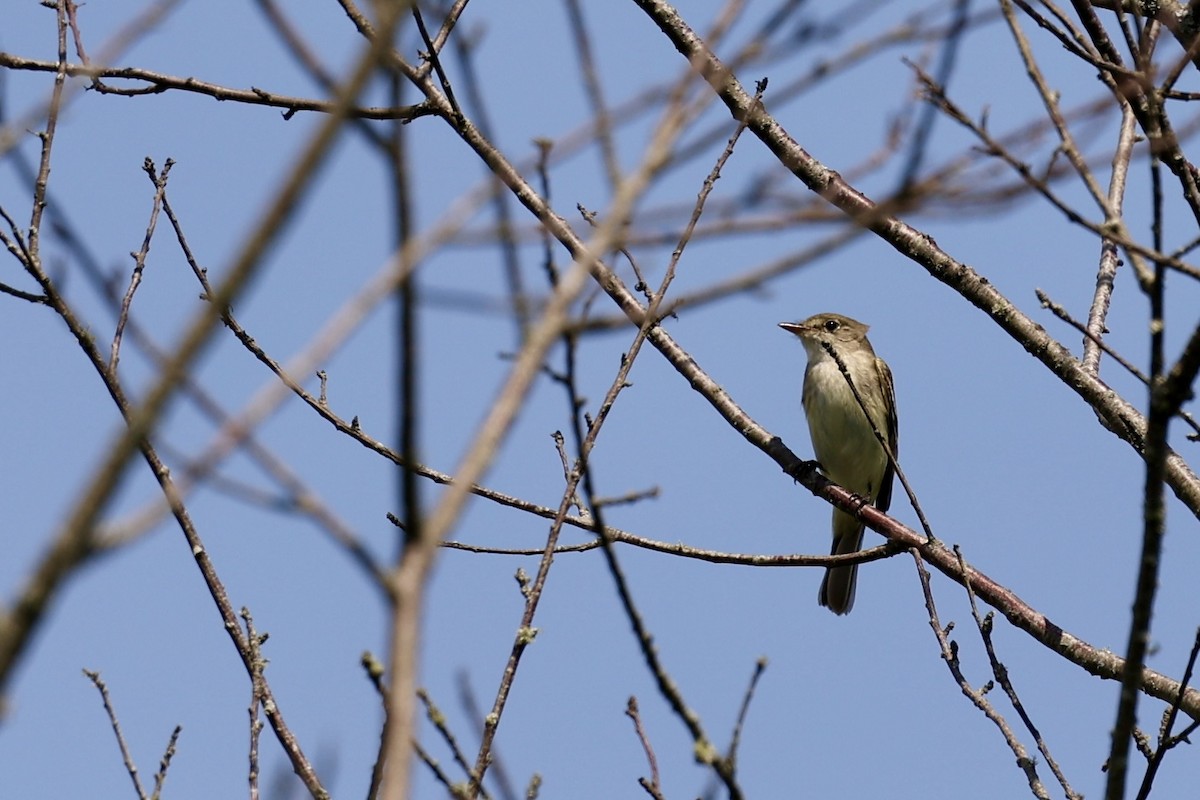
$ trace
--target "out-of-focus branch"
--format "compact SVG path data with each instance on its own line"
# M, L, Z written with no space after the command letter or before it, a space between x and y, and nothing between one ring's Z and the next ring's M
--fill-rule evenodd
M127 427L111 448L92 480L71 509L46 558L30 580L19 607L0 621L0 681L9 678L13 665L51 597L73 567L90 550L96 521L107 505L132 455L140 449L168 498L230 636L247 668L252 657L240 632L231 602L166 470L147 440L169 398L177 391L182 379L222 315L256 271L270 242L279 234L323 159L352 104L373 71L384 47L382 40L366 48L338 96L334 111L324 120L250 238L210 300L192 322L172 358L167 363L141 406L134 408L125 401L116 382L105 382L126 417ZM296 739L283 720L280 707L265 688L264 703L270 723L296 771L315 798L328 795ZM103 378L109 373L86 328L75 318L36 259L26 264ZM65 28L60 4L60 63L65 66ZM44 154L36 185L43 187L48 173L48 156ZM393 8L385 17L382 29L390 33L398 12ZM66 69L60 70L57 85L61 86ZM43 189L35 188L35 201L40 199ZM30 251L37 260L36 238Z

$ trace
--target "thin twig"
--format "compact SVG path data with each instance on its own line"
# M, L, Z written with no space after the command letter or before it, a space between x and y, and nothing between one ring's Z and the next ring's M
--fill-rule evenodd
M628 700L625 714L632 720L636 734L645 754L650 770L650 778L639 778L639 783L651 797L657 800L665 800L662 792L657 759L642 722L636 697L631 695Z
M1150 795L1154 780L1167 752L1185 740L1189 733L1199 727L1200 723L1194 722L1184 731L1176 736L1171 733L1179 711L1179 701L1177 700L1170 704L1164 715L1158 740L1158 744L1144 774L1137 796L1137 800L1146 800ZM1198 628L1186 663L1181 681L1181 687L1185 687L1190 683L1200 652L1200 628Z
M994 615L990 611L985 617L980 614L972 586L968 579L965 584L972 615L984 646L995 679L1005 693L1045 760L1069 800L1083 800L1083 796L1073 790L1057 762L1050 753L1049 748L1040 732L1028 714L1016 691L1007 668L1000 660L994 646L992 635ZM956 544L954 551L961 565L965 567L960 548Z
M662 492L659 486L654 486L647 489L639 490L634 490L618 496L608 497L599 497L595 498L595 502L598 507L609 507L621 505L629 505L638 503L644 500L658 498Z
M602 535L614 543L623 543L660 553L714 563L731 564L758 567L831 567L863 564L892 557L904 551L889 543L843 555L787 555L783 554L769 555L744 554L697 548L678 542L669 542L650 539L609 526L604 526ZM524 556L544 555L545 548L504 548L483 546L448 540L442 543L442 547L481 554ZM603 546L599 540L573 545L557 545L553 554L585 552ZM577 517L565 517L563 523L594 531L595 523L591 518Z
M491 753L492 759L489 768L489 777L492 781L495 793L504 800L517 800L517 791L503 759L494 748ZM484 719L485 713L479 702L466 670L460 670L456 677L457 693L462 709L470 719ZM528 575L519 567L515 575L523 597L527 597L529 582Z
M922 588L929 624L937 640L944 662L961 691L984 716L996 726L1016 759L1017 765L1023 772L1034 796L1042 800L1050 800L1050 795L1037 773L1036 763L1029 755L1004 718L987 699L984 691L972 687L962 671L958 653L958 644L947 636L954 624L944 628L939 620L930 585L930 576L918 551L913 548L912 553Z
M1116 243L1105 236L1101 241L1101 255L1092 302L1089 309L1082 363L1084 369L1098 375L1100 349L1098 343L1106 329L1105 322L1112 298L1119 261ZM1106 208L1106 227L1116 228L1120 225L1129 167L1131 162L1135 137L1135 119L1129 106L1122 106L1122 123L1114 154Z
M457 738L449 728L445 716L433 701L426 689L422 688L417 690L417 696L424 707L426 719L435 727L443 741L450 750L455 763L460 767L468 778L473 778L472 769L466 758L465 753L458 743ZM490 798L489 794L483 786L480 786L480 795L485 798Z
M1095 342L1099 349L1111 357L1143 385L1149 386L1149 378L1131 362L1109 346L1103 339L1092 339L1092 334L1085 325L1074 319L1061 304L1054 302L1042 289L1035 289L1035 293L1042 305L1057 317L1082 333L1089 340ZM1195 431L1187 437L1193 441L1200 440L1200 422L1190 413L1181 408L1176 411L1177 417Z
M1093 198L1100 207L1107 210L1109 206L1096 178L1084 158L1061 110L1059 93L1052 90L1041 71L1030 44L1019 26L1010 0L1001 0L1000 7L1005 20L1021 55L1027 74L1034 85L1046 111L1046 115L1053 125L1058 135L1061 149Z
M1098 235L1103 239L1107 238L1125 247L1140 283L1146 285L1151 279L1151 272L1144 262L1144 256L1166 263L1183 272L1200 277L1200 271L1186 264L1178 263L1159 251L1142 246L1135 242L1121 217L1108 215L1104 223L1090 221L1055 193L1044 179L1039 178L1028 164L1021 161L989 134L985 128L973 120L957 105L918 66L910 64L917 72L926 88L928 97L949 116L980 139L989 153L1003 160L1033 189L1060 211L1069 221Z
M133 297L142 280L147 256L162 206L169 173L174 163L171 159L166 160L162 173L158 173L153 162L147 157L143 164L143 169L147 174L155 188L151 213L140 249L133 254L134 265L128 286L120 304L115 330L111 345L108 368L110 372L115 374L117 368L122 337L128 321Z
M446 14L438 33L433 39L430 45L432 54L439 54L450 36L467 5L468 0L456 0L447 7ZM420 66L417 72L418 77L425 78L433 66L432 60L428 60Z
M159 768L155 775L154 784L154 789L151 795L151 800L160 800L167 773L173 758L176 752L178 740L182 731L182 727L177 725L173 730L159 764Z
M767 658L764 656L757 659L754 671L745 691L734 728L726 759L731 763L731 767L736 766L737 753L749 708L758 684L768 664Z
M83 673L93 684L100 693L105 710L116 737L124 765L134 785L136 793L140 800L149 800L141 784L137 768L122 732L110 698L107 685L100 676L98 671L84 669Z
M394 108L390 107L350 105L340 112L338 100L321 100L304 97L284 95L259 88L238 89L209 82L191 76L179 77L141 68L93 67L81 64L64 63L64 71L70 77L119 79L142 82L147 85L134 88L120 88L104 84L93 87L98 93L125 96L154 95L170 90L203 95L218 101L233 101L245 104L284 109L286 119L302 111L312 111L336 117L343 112L346 117L376 120L414 120L434 113L424 104ZM0 50L0 68L40 72L55 72L58 66L53 62L24 58ZM0 156L5 152L4 141L0 140Z
M249 723L248 776L250 800L258 800L260 768L259 763L259 744L264 724L258 716L263 704L265 680L264 673L267 661L262 655L261 646L266 642L268 634L258 634L248 608L242 607L239 614L245 626L246 643L250 653L251 699L248 707Z
M450 80L442 65L438 50L427 29L420 9L420 5L412 2L411 9L419 34L428 49L423 54L425 58L432 67L438 78L442 93L452 112L457 120L463 120L463 113L454 94Z

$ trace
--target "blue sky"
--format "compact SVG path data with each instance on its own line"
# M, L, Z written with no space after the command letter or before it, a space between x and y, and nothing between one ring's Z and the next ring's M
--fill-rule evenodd
M1142 462L1075 396L978 311L879 240L866 237L753 293L684 311L665 327L747 412L805 458L812 454L799 404L803 349L775 323L833 310L869 322L874 346L895 372L903 465L938 535L1069 632L1117 653L1124 649L1141 531ZM997 731L959 692L939 656L909 555L863 566L853 615L837 619L814 603L821 571L715 565L622 547L617 552L664 663L720 748L725 746L756 659L768 658L739 748L738 775L748 796L1010 798L1029 791ZM13 797L121 797L131 787L86 668L102 672L144 781L151 778L172 727L184 727L166 785L172 797L227 797L245 793L248 683L178 529L166 523L74 577L17 669L0 732L0 783ZM102 267L124 281L145 230L153 192L141 162L175 160L167 193L202 264L222 275L320 120L175 92L122 99L84 91L64 111L54 151L51 212L72 223ZM353 562L306 519L255 507L206 486L188 504L229 594L269 633L267 674L285 716L336 797L363 796L377 744L381 709L358 658L386 648L387 611ZM636 695L668 797L700 796L711 781L644 667L601 556L595 552L557 557L495 747L519 794L534 772L543 776L543 797L636 797L648 768L624 707ZM606 511L608 523L655 539L735 552L825 553L830 511L750 446L650 348L638 360L592 458L601 495L659 487L659 498ZM4 346L0 588L8 604L119 431L119 415L61 323L46 309L3 296L0 331ZM347 131L234 314L260 344L281 362L305 351L323 324L385 265L392 243L387 175L361 136ZM453 294L502 298L501 262L496 249L459 242L437 250L422 265L422 458L430 467L451 472L507 374L516 342L511 321L478 305L437 302ZM535 136L561 140L589 117L562 3L470 4L458 33L471 37L497 144L515 162L531 159ZM420 679L473 759L480 720L463 709L462 685L489 707L521 615L515 570L536 571L537 559L444 551L430 583ZM1096 271L1099 243L1043 203L1028 200L998 214L949 207L910 219L1078 353L1079 337L1038 307L1037 287L1083 317ZM114 62L241 88L320 96L250 3L184 3ZM393 465L342 436L293 398L263 423L257 437L295 470L382 560L393 557L396 473ZM1077 791L1099 796L1118 686L1094 679L1002 622L994 641L1030 714ZM846 174L886 140L888 122L915 103L905 64L936 52L911 43L887 51L793 101L767 106L812 155ZM383 441L394 441L393 311L385 299L325 362L330 407ZM684 62L632 3L585 8L609 102L615 105L683 72ZM1041 113L1006 30L992 23L965 38L950 95L999 132ZM563 474L550 434L568 426L562 387L539 380L484 484L544 505L557 505ZM1149 666L1178 677L1196 629L1194 566L1200 556L1196 518L1172 499ZM428 232L486 177L482 165L436 118L409 124L418 226ZM138 324L169 348L197 310L199 289L162 219L133 309ZM690 244L672 291L695 290L811 244L833 228L802 226ZM197 379L232 413L274 379L223 330L197 365ZM902 9L864 4L862 24L737 73L746 85L767 74L773 88L899 20ZM547 522L473 499L452 537L497 547L541 547ZM594 148L553 166L553 204L580 231L575 203L603 212L612 198ZM343 73L361 42L335 3L288 9L330 70ZM54 13L26 0L4 9L0 49L26 58L54 58ZM735 202L760 170L799 203L809 196L752 137L742 139L712 197ZM1148 360L1147 302L1123 269L1109 323L1112 344L1143 369ZM584 337L579 352L582 389L594 411L634 334L624 329ZM44 234L45 259L103 343L114 319L60 241ZM933 576L942 622L954 620L966 674L978 686L991 677L961 588ZM1093 69L1064 59L1056 43L1027 28L1068 108L1102 95ZM728 131L703 156L672 168L641 206L690 205ZM171 405L158 439L173 452L199 453L215 436L214 427L183 399ZM80 20L92 54L146 4L131 1L81 6ZM5 125L46 101L51 75L4 71ZM133 464L105 521L118 524L159 497L144 463ZM1195 318L1197 287L1173 279L1168 314L1168 354L1177 352ZM1162 797L1181 797L1200 775L1188 749L1168 755L1157 786ZM661 110L653 104L617 138L622 167L635 168ZM0 160L0 202L24 225L30 196L11 160ZM1126 206L1132 231L1147 238L1147 170L1137 161ZM153 383L155 364L127 342L121 374L134 396ZM936 124L930 164L968 150L970 136L944 119ZM268 490L272 484L241 454L222 465L222 475ZM1145 392L1106 359L1101 377L1141 408ZM773 8L752 2L722 54L750 35ZM277 745L263 737L264 787L289 770ZM521 247L525 280L544 294L538 241ZM718 6L698 1L677 6L697 30L709 27ZM636 251L653 284L666 266L670 246ZM1103 157L1116 135L1109 117L1082 130ZM870 195L895 187L895 164L856 184ZM1166 237L1171 246L1194 238L1194 223L1172 214ZM31 289L12 257L5 257L0 282ZM421 741L446 766L452 759L428 724ZM1143 701L1141 728L1156 732L1161 704ZM415 797L443 794L419 765ZM676 232L680 222L649 217L641 231ZM1075 181L1060 191L1097 219ZM493 223L486 208L461 221L472 231ZM897 496L891 513L912 526L916 517ZM38 142L26 134L18 152L32 164ZM1187 459L1193 451L1176 425L1174 444ZM710 108L704 122L727 124L724 108ZM1013 712L995 691L990 698L1016 727ZM603 295L592 306L604 315L616 311ZM428 508L441 494L423 486Z

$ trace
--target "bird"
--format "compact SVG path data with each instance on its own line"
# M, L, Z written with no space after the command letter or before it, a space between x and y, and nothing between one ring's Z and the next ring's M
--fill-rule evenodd
M876 355L866 335L869 326L846 316L829 312L816 314L800 322L781 322L778 326L800 338L808 357L802 392L802 401L817 462L830 480L861 497L884 513L891 503L894 465L873 430L863 407L895 458L898 451L898 427L892 370ZM849 614L854 605L858 565L827 567L817 601L837 615ZM860 551L865 526L852 515L835 507L832 514L832 556ZM831 346L845 366L864 403L860 405L837 362L825 348Z

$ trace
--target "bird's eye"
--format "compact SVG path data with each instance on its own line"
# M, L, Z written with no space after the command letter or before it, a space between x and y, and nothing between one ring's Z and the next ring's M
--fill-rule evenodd
M830 319L826 320L823 326L826 331L832 333L837 331L839 327L838 320Z

